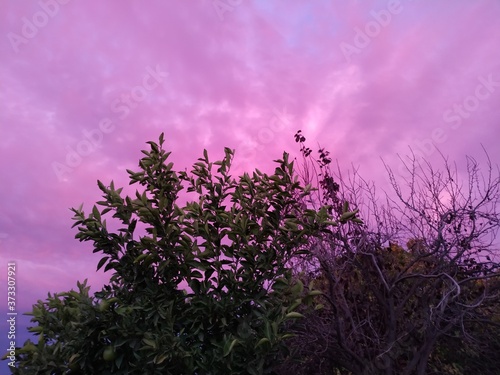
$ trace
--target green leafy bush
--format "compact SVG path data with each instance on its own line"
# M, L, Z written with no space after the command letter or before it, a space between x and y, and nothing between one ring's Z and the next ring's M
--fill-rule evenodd
M81 208L73 210L78 240L93 242L94 251L103 254L97 268L112 272L109 283L92 297L86 284L78 284L79 290L54 295L34 306L31 331L38 335L39 343L26 342L17 352L17 368L12 371L16 374L256 374L270 373L273 360L289 335L284 329L285 322L302 317L294 310L300 305L303 286L294 280L289 264L292 258L304 251L308 238L332 225L325 211L308 210L301 204L311 189L301 186L294 174L293 164L285 153L271 176L257 170L251 175L245 173L236 180L229 174L234 151L226 148L224 159L210 163L207 151L194 165L191 173L175 171L163 146L163 133L158 143L148 141L150 148L139 162L140 171L128 171L131 183L141 186L134 197L122 196L123 189L97 182L104 198L87 215ZM179 202L186 197L193 198L183 206ZM112 220L115 230L110 230L106 220Z

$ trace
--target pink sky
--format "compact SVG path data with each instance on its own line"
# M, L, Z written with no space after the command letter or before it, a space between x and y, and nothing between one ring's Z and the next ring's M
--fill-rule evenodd
M1 285L5 293L7 260L17 261L18 311L25 311L50 291L62 291L76 286L76 281L88 278L96 291L106 278L94 272L100 256L92 254L90 246L75 241L69 208L85 203L87 210L100 196L95 180L111 181L122 187L128 183L125 168L135 169L146 141L156 139L163 131L178 168L188 167L207 148L214 159L221 156L224 146L236 149L236 170L268 169L283 150L298 151L292 135L300 128L313 149L319 141L342 165L358 165L363 176L385 183L382 159L397 169L397 154L408 154L408 147L434 161L439 159L432 142L448 157L463 166L465 153L483 159L481 143L496 164L500 159L499 135L500 105L500 1L486 1L311 1L287 0L113 1L42 0L29 2L1 1L0 30L1 175L0 228Z

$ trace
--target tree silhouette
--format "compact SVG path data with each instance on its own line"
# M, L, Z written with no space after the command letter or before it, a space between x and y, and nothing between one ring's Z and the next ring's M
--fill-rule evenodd
M304 144L306 138L299 133L296 137L304 158L301 174L306 183L317 183L319 189L314 201L307 204L330 204L334 218L340 221L350 215L348 201L365 223L353 220L337 230L311 239L309 245L311 255L306 263L302 261L300 277L323 291L323 309L303 308L306 319L296 323L293 328L297 336L291 346L292 353L283 364L284 372L330 374L333 368L348 370L353 374L396 374L401 375L424 374L451 359L444 345L458 340L474 354L480 353L478 348L488 346L485 333L498 323L495 317L499 309L499 262L498 243L495 238L499 226L500 178L489 161L485 174L480 173L478 162L469 157L466 181L462 183L456 170L445 160L444 171L435 170L430 163L419 162L415 156L402 161L410 177L399 181L391 170L387 168L394 192L380 204L373 185L363 180L356 171L345 179L339 171L335 174L323 158L329 156L322 148L319 159L314 161L311 151ZM490 353L488 359L490 373L494 373L498 364ZM459 370L448 362L450 371ZM498 342L498 329L497 336L489 339Z

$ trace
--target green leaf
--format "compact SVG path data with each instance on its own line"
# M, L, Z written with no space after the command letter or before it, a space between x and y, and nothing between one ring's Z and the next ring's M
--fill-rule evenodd
M142 254L141 254L137 257L135 258L134 263L139 263L139 262L147 257L148 257L149 254L145 253L144 253Z
M99 271L104 265L107 261L108 261L109 257L104 257L102 258L101 258L97 266L97 271Z
M308 294L309 296L313 296L322 295L323 293L322 291L318 290L311 290Z
M347 213L349 210L349 202L347 201L345 201L343 205L343 213Z
M350 219L353 219L359 211L359 209L356 209L356 210L348 212L343 213L340 218L340 221L346 221Z
M296 312L291 312L287 314L286 314L285 318L287 319L291 319L304 318L304 315L300 313Z
M154 361L155 364L160 364L164 362L169 356L168 352L163 354L155 356Z
M262 345L266 343L270 343L270 340L267 338L262 338L262 340L261 338L255 346L255 349Z
M301 280L297 280L297 281L293 287L292 285L291 291L296 294L301 294L303 292L304 288L304 286Z
M104 192L107 192L107 188L104 185L99 179L97 182L97 183L100 190ZM79 210L83 209L82 208L82 206L80 206Z
M204 276L201 274L202 273L196 270L195 270L191 272L191 277L194 278L201 278Z
M196 279L192 279L189 284L190 288L192 289L195 294L199 294L200 292L201 285L200 281Z
M323 224L327 225L338 226L338 223L334 221L327 221L329 220L325 221L324 222Z
M237 344L240 342L236 339L234 339L229 345L229 341L226 342L225 347L224 345L223 357L227 357L231 352L236 344Z
M143 340L142 341L147 345L156 349L156 342L153 340L147 338L143 338Z
M99 221L101 220L101 217L99 211L95 205L94 204L92 211L92 213L95 219Z
M159 150L158 146L155 142L151 141L147 141L149 142L145 142L150 145L152 150L157 153L159 152Z

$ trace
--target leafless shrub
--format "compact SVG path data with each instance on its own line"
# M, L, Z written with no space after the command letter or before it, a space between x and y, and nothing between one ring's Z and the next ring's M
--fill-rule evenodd
M431 355L445 336L459 337L467 345L477 345L477 327L495 323L492 314L499 312L500 276L498 243L496 237L500 223L500 174L488 158L485 170L474 159L468 156L466 173L461 175L455 166L443 157L443 169L437 169L427 161L421 161L414 155L401 159L409 178L399 177L385 164L393 190L379 198L373 184L363 180L356 169L343 175L338 165L334 172L327 152L320 148L318 160L313 159L312 151L304 146L305 138L298 132L295 139L300 143L304 160L300 173L305 182L318 187L316 198L305 205L328 205L330 214L340 222L346 211L357 210L364 223L349 221L310 243L312 257L298 265L302 279L314 282L324 293L319 299L325 308L307 311L307 319L295 326L297 337L291 345L292 353L285 366L297 373L331 374L333 368L349 370L352 374L425 374Z

